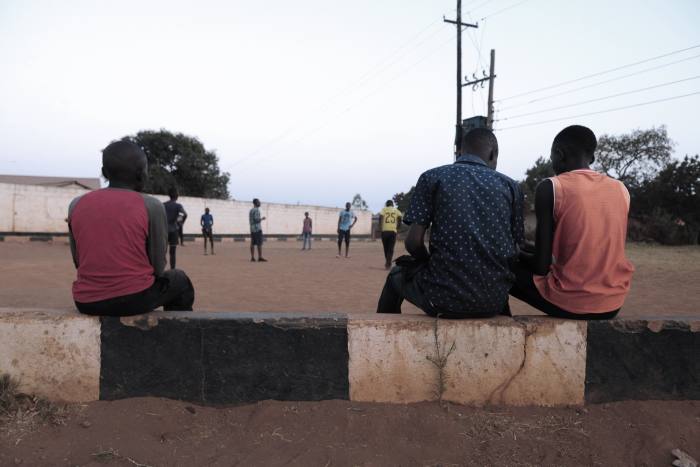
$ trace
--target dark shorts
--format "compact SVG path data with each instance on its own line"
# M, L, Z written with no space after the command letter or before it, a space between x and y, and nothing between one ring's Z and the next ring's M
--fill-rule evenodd
M210 227L208 228L202 228L202 233L204 237L212 237L213 233L212 228Z
M344 241L347 243L351 242L350 241L350 230L339 230L338 235L338 242L340 243Z
M169 231L168 234L168 241L169 245L174 246L180 245L179 244L179 233L176 229L175 231Z
M263 234L262 230L257 232L251 232L251 239L252 245L257 246L262 246L263 244Z

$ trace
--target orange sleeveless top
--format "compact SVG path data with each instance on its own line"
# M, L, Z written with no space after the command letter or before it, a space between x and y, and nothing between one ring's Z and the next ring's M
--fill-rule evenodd
M554 189L554 215L553 262L546 276L534 276L534 282L540 293L546 300L564 310L574 313L601 313L613 311L621 308L628 293L634 268L625 255L625 245L630 198L627 188L620 182L590 169L572 171L550 178Z

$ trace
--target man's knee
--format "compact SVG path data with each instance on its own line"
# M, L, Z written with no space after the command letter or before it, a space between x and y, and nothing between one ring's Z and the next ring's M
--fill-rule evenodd
M400 293L402 292L404 279L404 274L405 272L401 266L394 266L390 271L387 278L387 284L391 286L395 290Z
M179 269L171 269L167 270L163 273L163 277L168 280L169 287L186 290L187 289L194 289L190 279L184 271Z

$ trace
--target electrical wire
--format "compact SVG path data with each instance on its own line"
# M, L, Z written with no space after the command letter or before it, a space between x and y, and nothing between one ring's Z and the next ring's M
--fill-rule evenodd
M387 61L393 58L417 39L424 34L434 26L442 21L442 18L438 18L411 36L408 40L404 41L401 45L377 64L364 73L356 80L354 84L343 88L338 92L333 95L320 105L318 111L325 111L330 103L342 95L347 95L356 89L363 86L373 78L381 74L397 63L404 55L395 60L387 65ZM247 155L227 165L227 169L235 167L259 155L262 151L284 139L291 133L300 128L301 124L296 124L288 128L267 142L263 144ZM411 47L413 49L418 48L443 30L439 28L430 35Z
M406 71L408 71L432 56L435 52L447 43L453 40L452 34L446 40L441 42L435 47L425 54L419 59L395 74L390 78L379 85L375 89L349 105L339 112L330 117L325 119L323 123L315 127L290 143L293 144L298 144L317 133L323 129L336 122L338 117L349 112L355 107L382 90L385 86L397 79L405 75ZM283 150L273 152L258 159L258 164L270 158L279 156Z
M602 75L648 62L669 56L675 55L686 51L695 49L700 47L700 44L667 53L642 60L587 75L574 79L565 81L544 87L528 91L496 100L499 102L539 92L546 90L555 88L594 77Z
M529 105L538 102L550 99L578 91L591 88L630 77L633 77L647 72L656 70L694 59L700 58L700 55L695 55L690 57L664 64L652 67L633 73L609 79L595 83L568 90L534 99L527 102L505 107L499 109L500 112Z
M601 114L638 107L669 101L675 100L696 95L700 95L700 91L696 91L696 92L659 99L630 105L624 106L598 111L574 115L553 119L511 126L497 129L497 131L504 131L519 128L534 126L576 118Z
M601 101L626 95L628 95L645 91L689 81L699 79L700 75L696 76L650 86L642 88L610 95L569 104L517 115L501 118L494 121L503 121L515 119L538 114L545 113L586 104Z
M486 0L476 6L469 8L468 13L470 13L492 2L494 0Z
M485 16L480 19L480 21L484 21L487 19L500 14L511 9L521 5L525 3L530 0L523 0L521 1L516 3L497 11Z

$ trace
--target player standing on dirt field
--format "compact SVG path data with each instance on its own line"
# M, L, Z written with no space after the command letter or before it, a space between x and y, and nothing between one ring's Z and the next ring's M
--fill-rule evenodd
M251 235L251 244L250 248L251 258L251 262L256 262L254 254L255 248L257 245L258 255L258 262L268 262L262 255L263 235L261 222L267 218L265 217L261 217L260 208L259 210L261 204L259 199L255 198L253 202L254 207L249 212L249 220Z
M207 239L209 239L211 247L211 254L214 255L213 232L213 226L214 220L209 208L205 208L205 213L201 216L200 223L204 240L204 255L207 255Z
M183 207L180 203L177 203L178 195L176 187L170 188L168 193L170 200L164 203L163 203L166 213L168 225L168 236L170 265L171 269L175 269L176 265L176 250L179 243L179 231L181 219L185 219L187 215Z
M302 236L303 244L302 251L307 250L307 242L308 244L308 250L311 250L312 234L312 227L313 225L312 220L309 216L309 212L304 212L305 216L303 220Z
M396 208L395 208L392 200L387 200L385 206L380 212L379 224L381 233L381 237L385 256L385 268L389 269L391 266L397 236L398 226L400 225L402 218L402 213Z
M179 246L185 246L184 243L184 223L186 222L187 216L186 212L183 211L182 213L178 215L177 223L178 227L178 232Z
M344 240L345 243L345 258L349 258L348 254L350 239L350 232L352 228L357 223L357 218L351 209L351 203L347 202L344 210L339 213L338 228L338 253L337 258L340 258L341 254L341 247Z

